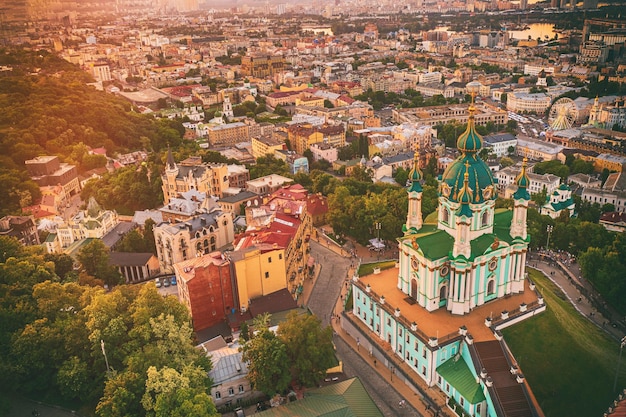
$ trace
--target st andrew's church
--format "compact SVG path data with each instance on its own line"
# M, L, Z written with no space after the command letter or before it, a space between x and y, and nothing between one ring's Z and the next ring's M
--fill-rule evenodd
M475 130L473 102L469 107L469 119L466 131L459 136L457 143L460 155L445 171L439 185L437 211L422 219L422 179L417 152L409 175L408 196L408 213L402 236L398 238L399 258L395 268L385 270L375 269L373 274L362 276L355 274L352 280L352 307L340 324L359 344L399 379L426 397L427 393L416 388L422 384L442 391L450 407L454 406L458 414L483 417L518 416L535 416L538 410L529 386L502 336L501 329L545 311L543 299L526 277L525 264L530 237L527 232L527 211L530 199L526 160L516 181L518 189L513 196L513 209L495 209L496 185L488 165L478 156L483 140Z

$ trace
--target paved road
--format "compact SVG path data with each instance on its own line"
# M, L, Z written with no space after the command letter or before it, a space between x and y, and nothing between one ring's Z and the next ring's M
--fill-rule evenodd
M343 257L316 242L312 240L310 243L311 250L311 254L322 266L308 301L308 308L322 320L322 324L325 326L330 324L330 316L333 309L339 296L341 287L346 279L351 260Z
M385 416L420 416L417 411L407 403L401 408L398 403L404 398L368 364L340 337L335 335L334 340L338 356L343 363L344 373L348 378L358 376L371 397ZM322 266L320 273L312 290L308 303L309 309L322 320L323 325L330 325L330 315L334 308L342 286L346 281L351 259L343 257L316 242L311 241L311 253Z
M407 401L403 407L399 407L399 402L404 399L393 387L389 384L368 364L339 336L335 336L334 341L337 353L343 364L344 374L349 378L356 376L360 379L370 396L373 400L384 416L418 416L422 416Z

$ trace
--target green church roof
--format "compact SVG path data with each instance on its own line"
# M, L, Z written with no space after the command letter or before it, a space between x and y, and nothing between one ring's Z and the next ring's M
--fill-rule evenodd
M468 172L468 186L473 192L471 204L485 203L483 202L496 198L495 183L491 170L487 165L477 154L473 153L466 154L464 153L455 160L445 171L442 178L442 183L439 190L439 194L454 202L459 202L461 188L462 190L464 186L464 173ZM489 195L484 191L489 187Z
M290 417L294 416L305 417L380 417L383 416L357 377L307 392L304 398L281 406L268 409L254 415L260 417Z
M454 356L445 362L437 368L437 372L465 399L472 404L476 404L486 400L480 384L476 382L476 378L472 373L462 356Z
M415 238L419 248L427 259L436 260L451 256L454 243L454 238L444 231L437 228L437 220L436 213L432 213L426 218L424 226L420 229L418 233L409 236L402 241L409 246L412 244L412 238ZM513 239L510 234L510 226L512 221L513 211L505 209L498 209L494 216L494 222L493 233L489 234L484 234L471 241L471 252L470 261L486 253L491 246L496 242L503 242L509 245L513 243Z

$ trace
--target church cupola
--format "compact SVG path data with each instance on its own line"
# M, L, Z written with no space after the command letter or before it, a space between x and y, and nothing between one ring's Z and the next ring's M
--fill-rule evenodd
M527 160L525 157L522 164L522 170L515 180L518 187L517 191L513 195L514 202L513 217L510 228L510 235L514 238L520 238L525 240L528 238L527 229L527 212L530 196L528 189L530 185L530 180L526 172L527 164Z
M415 151L413 167L409 173L409 179L410 183L408 187L408 194L409 204L407 216L407 221L403 228L404 233L407 234L420 230L423 224L421 202L423 189L421 185L422 173L419 167L419 153Z
M473 214L470 205L473 199L474 192L469 185L469 169L470 165L467 161L465 164L465 170L463 183L463 187L459 190L457 198L458 198L459 206L455 213L455 225L456 233L454 241L453 252L453 257L463 256L468 259L471 257L471 239L470 230Z

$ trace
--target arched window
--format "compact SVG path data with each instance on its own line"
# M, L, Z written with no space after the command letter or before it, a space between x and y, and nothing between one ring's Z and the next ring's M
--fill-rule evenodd
M446 207L442 207L442 211L441 215L442 219L442 222L447 223L449 222L449 212L447 208Z
M210 240L211 246L211 251L215 251L216 249L216 241L215 236L211 236Z
M487 209L482 215L481 227L483 227L487 226L488 223L489 213Z
M440 301L447 299L447 287L448 286L444 285L440 288L439 295Z
M199 230L195 235L196 239L200 238L200 235L201 237Z
M494 294L495 290L495 281L494 279L490 279L487 285L487 295L489 296Z
M202 248L202 246L201 242L197 242L196 247L197 252L201 252Z

